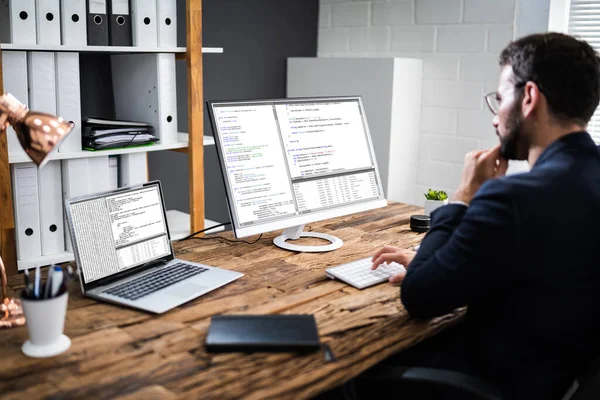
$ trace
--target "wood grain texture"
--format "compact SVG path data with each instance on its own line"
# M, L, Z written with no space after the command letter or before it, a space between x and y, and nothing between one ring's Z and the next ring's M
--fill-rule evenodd
M346 243L341 249L327 253L293 253L275 247L271 241L279 232L268 233L255 244L229 243L211 234L203 240L190 240L174 244L179 258L239 271L246 274L235 282L161 315L154 315L82 298L77 282L72 282L65 331L74 344L67 352L54 358L41 360L26 358L19 348L27 338L26 327L3 331L0 337L0 354L4 355L0 368L0 391L4 398L13 399L42 397L99 399L118 398L187 399L191 398L216 399L298 399L309 398L340 385L391 355L416 343L455 323L462 317L463 309L433 320L416 320L409 317L401 304L398 287L386 283L362 290L326 278L324 268L370 255L385 243L407 248L419 243L423 235L410 231L408 221L411 214L422 212L417 207L393 204L384 208L311 224L309 229L338 236ZM321 340L327 342L337 357L337 362L325 362L323 352L301 355L290 353L207 353L203 345L211 317L218 314L311 314L315 316ZM23 287L22 277L11 277L8 282L15 292ZM230 232L220 236L234 239Z
M191 233L204 229L204 154L203 131L204 118L203 91L202 34L202 0L186 0L186 31L187 47L186 58L188 78L188 121L189 143L188 147L190 214Z
M7 276L11 276L18 273L16 252L15 229L5 229L0 231L0 256L1 256L5 266Z
M0 256L3 260L9 276L17 273L16 250L15 246L13 206L10 169L8 153L7 135L4 129L0 128ZM3 92L2 53L0 49L0 96Z

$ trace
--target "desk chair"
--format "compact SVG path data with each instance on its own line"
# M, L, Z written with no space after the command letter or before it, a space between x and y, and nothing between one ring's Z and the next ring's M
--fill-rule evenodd
M369 373L364 378L375 381L398 382L408 382L438 387L442 389L450 389L470 395L469 398L485 400L501 400L502 396L499 389L494 387L480 379L463 373L440 369L415 367L388 366ZM600 399L600 356L575 379L573 383L560 400L595 400Z

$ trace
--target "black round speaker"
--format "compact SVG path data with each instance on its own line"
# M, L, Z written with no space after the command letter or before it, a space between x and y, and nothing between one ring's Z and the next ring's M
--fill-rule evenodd
M429 230L430 226L431 218L427 215L412 215L410 219L410 226L411 230L418 232L426 232Z

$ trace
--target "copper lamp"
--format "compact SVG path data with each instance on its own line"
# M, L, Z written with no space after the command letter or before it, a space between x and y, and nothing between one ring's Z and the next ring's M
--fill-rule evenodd
M72 122L65 121L61 118L48 114L28 110L28 108L9 93L0 96L0 136L11 125L17 134L20 144L31 159L41 169L49 159L48 155L57 149L57 145L69 134L74 126ZM0 256L0 271L2 282L2 302L0 306L0 328L7 328L25 325L25 319L20 300L8 297L8 288L5 267Z

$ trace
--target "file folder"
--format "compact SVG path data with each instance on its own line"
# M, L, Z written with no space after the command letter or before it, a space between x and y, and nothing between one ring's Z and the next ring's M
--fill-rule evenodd
M143 152L141 153L134 153L122 155L120 156L119 165L119 187L129 186L148 182L147 175L147 154Z
M132 37L134 46L149 48L156 48L158 44L157 15L157 5L156 0L131 0Z
M38 171L37 166L33 163L20 163L12 165L12 174L16 238L17 256L17 260L24 260L36 258L41 256L41 245L38 184Z
M109 43L113 46L132 46L132 30L131 17L129 7L129 0L109 0Z
M119 187L118 182L118 156L109 156L109 190L117 189Z
M87 39L88 45L97 46L109 46L109 33L107 13L107 5L106 0L88 0L88 9L86 21L87 21Z
M105 156L88 158L88 163L89 179L90 185L88 194L91 193L107 191L110 189L110 178L109 155Z
M62 194L61 169L61 163L59 160L50 161L42 168L38 170L40 216L41 234L41 252L42 256L65 252L64 224Z
M80 86L79 53L61 52L55 53L56 71L56 75L57 115L75 124L73 129L69 135L60 143L58 152L74 152L82 150L82 123L81 119Z
M86 0L61 0L61 40L63 45L82 46L87 45L86 8Z
M177 47L177 5L176 0L157 0L158 14L158 47Z
M61 45L60 30L60 7L59 0L36 0L36 12L37 34L37 44L50 45Z
M55 115L57 114L56 89L55 56L53 52L28 52L28 72L29 94L29 107L30 109Z
M37 44L36 25L35 0L9 0L10 26L10 41L14 44Z
M25 105L29 104L28 88L27 65L27 53L20 51L3 51L2 56L3 88L6 93L10 93ZM19 142L17 135L11 125L6 131L7 135L8 149L9 154L20 155L24 155L25 152Z
M105 191L109 189L109 171L108 154L107 156L73 159L62 160L61 166L62 172L62 186L63 202L68 199L93 193ZM64 229L65 247L68 252L73 252L73 249L69 229Z
M10 15L9 0L0 0L0 43L11 43L10 20Z
M175 63L175 54L157 53L155 54L121 54L112 56L112 72L116 117L120 119L130 119L146 122L152 125L161 144L177 142L177 109ZM144 102L139 102L139 93L144 93Z

